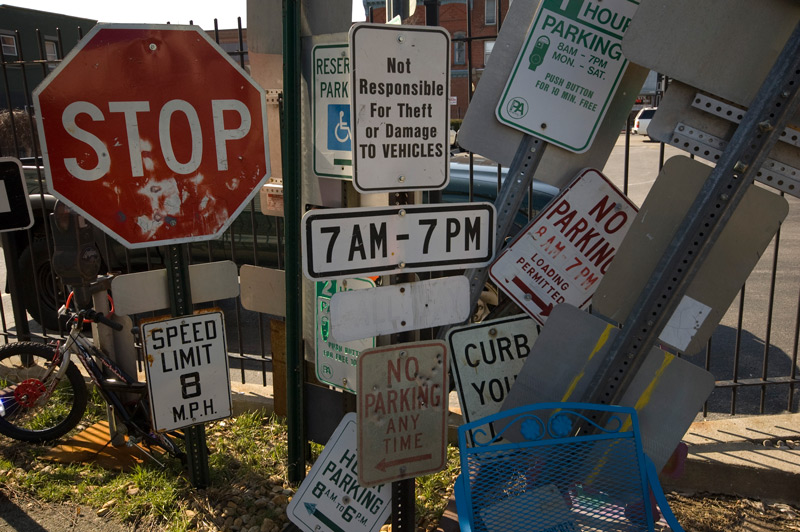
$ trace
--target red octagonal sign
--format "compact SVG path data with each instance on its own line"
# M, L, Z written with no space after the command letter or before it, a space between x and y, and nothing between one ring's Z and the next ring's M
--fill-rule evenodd
M220 236L269 176L269 162L265 92L204 32L196 26L100 24L94 28L34 92L49 191L131 248L209 239Z

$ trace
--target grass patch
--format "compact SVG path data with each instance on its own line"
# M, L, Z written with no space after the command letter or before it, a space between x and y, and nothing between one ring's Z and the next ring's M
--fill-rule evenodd
M287 522L285 508L296 487L288 485L287 427L283 420L261 410L206 425L211 486L206 489L194 489L178 460L169 461L164 470L151 461L126 472L105 470L90 464L64 464L43 461L41 457L50 447L19 443L0 436L0 490L12 494L16 492L43 502L73 504L137 527L172 532L195 530L229 530L236 526L246 530L256 526L263 530L279 532ZM418 529L432 530L440 519L452 490L452 482L459 469L457 448L448 448L447 468L441 472L416 479L416 513ZM318 456L324 446L312 443L309 448L313 460Z

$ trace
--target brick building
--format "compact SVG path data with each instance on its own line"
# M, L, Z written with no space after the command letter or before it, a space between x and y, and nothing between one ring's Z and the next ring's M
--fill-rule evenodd
M438 25L448 30L452 39L451 60L451 101L450 114L452 119L464 118L471 95L481 76L489 58L501 25L513 0L438 0ZM366 20L370 21L370 8L372 8L372 22L385 23L385 0L363 0L366 13ZM403 24L426 25L426 9L423 0L418 0L415 13Z

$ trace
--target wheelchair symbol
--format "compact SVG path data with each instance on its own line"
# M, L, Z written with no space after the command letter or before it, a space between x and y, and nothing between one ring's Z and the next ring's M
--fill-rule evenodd
M350 112L350 108L349 104L332 104L328 106L328 137L327 148L330 150L347 151L351 150L351 130L349 122Z

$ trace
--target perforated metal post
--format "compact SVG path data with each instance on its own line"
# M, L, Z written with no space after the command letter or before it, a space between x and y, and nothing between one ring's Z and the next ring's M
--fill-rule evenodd
M168 262L167 273L171 313L175 317L192 314L192 304L185 245L171 245L166 247L168 252ZM188 468L191 483L198 488L208 487L210 478L206 441L205 428L203 424L189 426L184 430Z
M764 161L798 107L798 87L800 83L800 24L792 34L721 157L664 254L657 268L610 347L609 353L591 382L583 400L603 404L617 404L680 302L699 268L757 174Z

